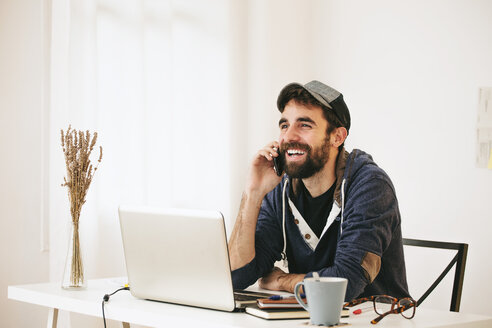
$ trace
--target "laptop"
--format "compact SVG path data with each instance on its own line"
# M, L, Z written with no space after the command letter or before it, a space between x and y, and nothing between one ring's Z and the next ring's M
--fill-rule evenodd
M119 217L129 286L131 294L138 298L219 310L226 311L234 311L256 303L256 299L270 296L272 294L239 290L235 299L234 295L223 215L218 211L213 211L182 209L161 209L146 207L133 207L119 206Z

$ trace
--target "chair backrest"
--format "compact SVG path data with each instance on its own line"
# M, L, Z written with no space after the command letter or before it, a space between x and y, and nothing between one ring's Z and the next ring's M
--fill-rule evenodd
M457 250L457 253L441 274L427 290L417 301L417 305L418 307L437 286L447 274L456 263L456 265L451 300L450 311L459 312L464 276L468 248L468 244L422 240L403 238L403 245L412 246L443 249Z

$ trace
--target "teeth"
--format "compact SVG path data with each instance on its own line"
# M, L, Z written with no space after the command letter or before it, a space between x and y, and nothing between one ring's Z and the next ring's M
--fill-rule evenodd
M287 149L287 153L290 155L299 154L301 155L305 153L304 152L300 150L293 149L289 149L288 151Z

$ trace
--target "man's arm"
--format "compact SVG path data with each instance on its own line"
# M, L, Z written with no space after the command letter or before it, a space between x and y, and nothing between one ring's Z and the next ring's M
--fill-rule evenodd
M267 275L261 278L258 285L262 288L272 290L286 291L292 293L294 292L294 288L296 284L304 279L305 274L292 274L286 273L279 268L276 267Z
M258 216L262 200L261 194L250 193L244 192L242 198L238 215L229 243L229 253L231 266L231 270L235 270L242 267L251 261L255 256L255 233Z
M276 174L273 168L273 157L277 157L278 142L274 141L267 145L256 154L252 162L250 170L237 219L229 242L229 253L232 271L240 268L249 263L255 256L255 234L258 217L262 201L266 194L272 190L281 180Z
M343 277L349 279L345 299L352 299L358 297L377 277L381 269L381 258L392 242L395 230L399 228L400 220L397 201L394 190L385 176L373 171L371 175L367 174L365 179L359 179L350 184L347 193L351 196L346 199L342 233L337 243L337 247L334 261L332 265L318 270L319 276L328 276ZM389 266L398 265L401 259L394 258L387 260L396 262ZM306 276L310 277L313 272L309 272ZM392 270L388 266L387 270Z

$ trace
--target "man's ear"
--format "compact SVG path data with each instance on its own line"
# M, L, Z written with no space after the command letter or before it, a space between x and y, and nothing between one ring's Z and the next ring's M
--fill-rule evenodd
M344 143L344 142L347 137L348 133L345 127L337 127L332 133L331 144L332 146L337 148Z

